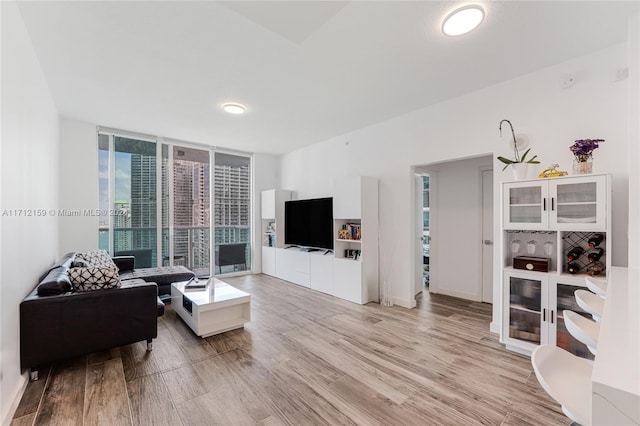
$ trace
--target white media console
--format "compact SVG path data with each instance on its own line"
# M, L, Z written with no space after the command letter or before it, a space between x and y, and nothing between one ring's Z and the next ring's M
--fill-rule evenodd
M357 176L334 179L333 203L334 230L334 252L318 251L308 251L295 247L287 248L284 244L284 202L291 199L291 191L281 190L270 190L262 192L262 228L263 236L262 257L263 273L318 291L360 304L379 301L378 259L378 183L375 178ZM348 226L357 227L359 231L359 239L351 238L339 238L339 231Z

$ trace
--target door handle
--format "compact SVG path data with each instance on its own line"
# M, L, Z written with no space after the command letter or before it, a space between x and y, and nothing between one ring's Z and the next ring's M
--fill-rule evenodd
M546 308L543 308L543 322L546 322Z
M547 209L547 205L546 198L544 198L543 201L543 211L546 211Z
M493 245L493 241L486 239L484 241L483 239L483 244L486 245Z
M551 199L551 210L554 211L555 209L555 199L553 196Z
M554 321L554 311L552 310L550 310L550 316L551 322L553 325Z

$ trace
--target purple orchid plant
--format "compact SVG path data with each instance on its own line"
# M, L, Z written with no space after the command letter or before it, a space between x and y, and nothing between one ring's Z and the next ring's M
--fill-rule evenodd
M590 158L592 158L592 152L599 147L599 144L604 142L604 139L581 139L576 141L570 148L575 157L578 162L586 162Z

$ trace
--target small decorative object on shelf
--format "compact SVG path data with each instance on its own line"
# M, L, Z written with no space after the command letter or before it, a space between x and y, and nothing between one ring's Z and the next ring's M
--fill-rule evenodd
M338 240L361 240L361 224L356 224L348 223L343 225L341 229L338 232Z
M563 176L567 176L569 174L565 171L561 171L557 170L558 164L551 164L550 167L542 171L538 176L538 178L550 178Z
M573 172L575 174L587 174L592 173L593 158L592 154L594 150L598 148L600 143L604 143L605 139L582 139L574 141L576 142L570 148L570 149L574 155Z
M344 240L349 239L350 239L351 233L350 235L350 230L346 229L340 229L338 233L338 239Z
M346 249L345 252L345 258L347 258L357 260L359 259L361 254L361 250L353 249Z
M539 164L540 162L536 160L537 156L534 156L527 160L527 156L532 148L527 149L521 156L518 150L518 142L512 125L509 120L504 119L500 121L499 128L500 134L502 137L502 125L504 122L508 123L512 133L514 156L514 161L498 155L497 159L505 165L503 169L504 170L511 165L513 166L514 178L517 180L522 180L526 178L528 168L528 164Z
M514 269L518 269L534 271L548 272L551 267L551 259L542 257L528 256L515 256L513 259L513 265Z

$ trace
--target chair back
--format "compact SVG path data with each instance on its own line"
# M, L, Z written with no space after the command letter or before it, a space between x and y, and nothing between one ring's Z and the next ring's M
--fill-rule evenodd
M223 266L234 265L244 265L246 269L246 249L247 243L236 243L232 244L223 244L219 245L217 260L217 264L218 268Z

